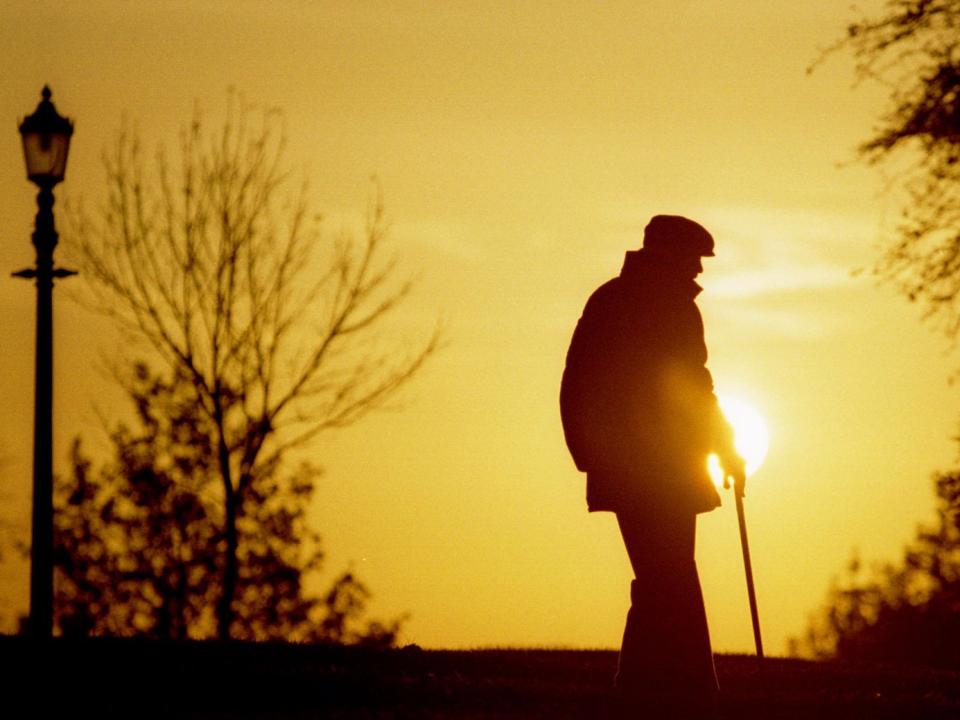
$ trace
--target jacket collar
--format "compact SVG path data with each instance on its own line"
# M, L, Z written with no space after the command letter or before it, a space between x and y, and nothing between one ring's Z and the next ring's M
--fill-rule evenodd
M660 294L667 295L673 295L689 299L695 299L702 291L702 287L691 279L676 279L670 271L670 265L657 260L642 248L639 250L626 252L623 266L620 274L621 278L631 284L639 284L650 287Z

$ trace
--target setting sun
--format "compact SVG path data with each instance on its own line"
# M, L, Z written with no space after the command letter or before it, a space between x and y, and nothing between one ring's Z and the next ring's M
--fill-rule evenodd
M718 398L721 409L733 428L735 436L735 443L737 450L745 460L747 475L751 475L762 465L767 453L769 442L769 433L764 419L753 406L737 398L729 396L721 396ZM708 457L708 466L711 477L717 486L721 486L723 482L723 474L719 459L714 453Z

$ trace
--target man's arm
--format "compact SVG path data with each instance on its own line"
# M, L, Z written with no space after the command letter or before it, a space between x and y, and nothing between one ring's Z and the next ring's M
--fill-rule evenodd
M599 370L596 349L599 339L599 331L595 307L597 302L592 296L577 324L567 353L560 391L560 407L565 439L578 470L586 473L595 462L597 439L591 436L597 432L596 393L591 389L596 381L596 375Z
M560 390L560 406L566 442L579 471L586 472L615 461L619 454L616 441L617 419L615 392L618 374L615 368L614 357L618 354L614 289L608 283L597 290L588 301L574 331L568 352Z

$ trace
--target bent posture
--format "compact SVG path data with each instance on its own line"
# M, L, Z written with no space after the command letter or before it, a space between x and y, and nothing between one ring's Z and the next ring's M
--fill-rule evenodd
M642 250L628 252L620 275L598 288L588 300L569 346L560 397L565 438L578 469L586 473L588 510L615 512L635 576L615 685L627 700L657 705L712 704L718 691L701 589L694 557L696 515L716 508L721 500L708 475L706 457L717 452L726 473L743 483L744 463L734 449L732 433L719 408L708 369L703 324L695 300L701 289L694 281L702 270L702 256L713 256L714 238L700 225L684 217L657 215L646 226Z

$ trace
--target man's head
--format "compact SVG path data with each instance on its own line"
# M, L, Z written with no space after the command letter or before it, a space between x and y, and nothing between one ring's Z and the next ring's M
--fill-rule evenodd
M694 277L702 271L701 257L714 256L714 239L703 226L685 217L672 215L655 215L645 228L643 246L644 252L658 261L675 269L685 275Z

